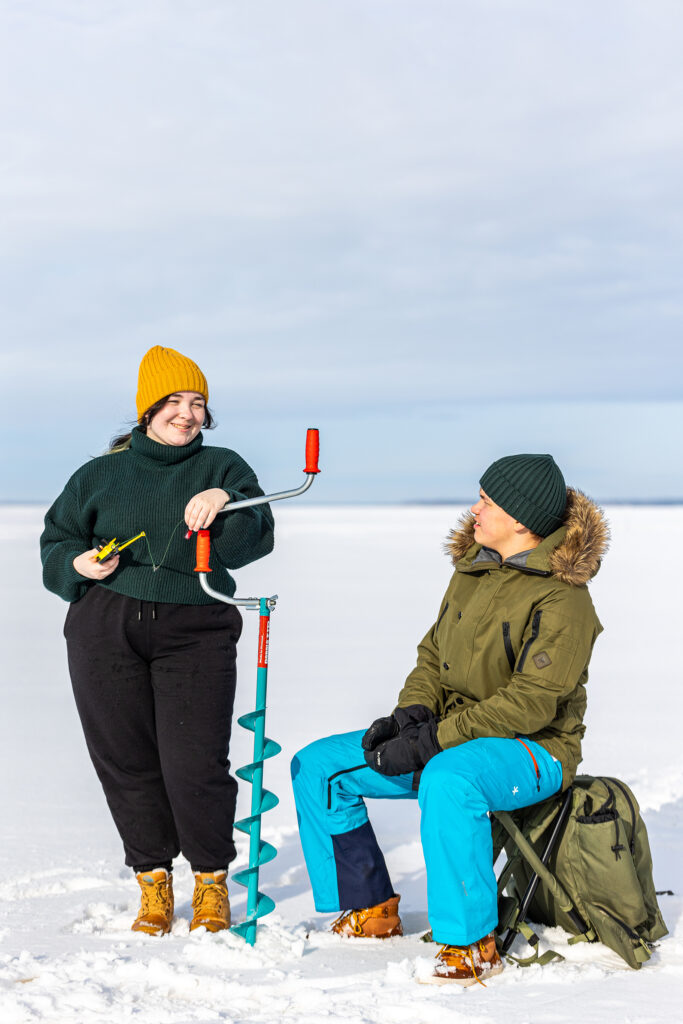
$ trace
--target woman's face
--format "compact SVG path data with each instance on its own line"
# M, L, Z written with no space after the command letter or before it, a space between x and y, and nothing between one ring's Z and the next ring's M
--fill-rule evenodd
M183 446L191 442L198 434L204 422L206 402L203 396L197 392L184 391L171 394L162 408L152 417L147 426L147 436L153 440L164 445Z

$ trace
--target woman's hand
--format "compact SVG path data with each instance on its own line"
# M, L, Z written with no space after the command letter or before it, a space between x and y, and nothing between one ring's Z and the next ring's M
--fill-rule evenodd
M73 566L78 573L86 578L94 580L103 580L112 574L118 566L119 562L119 556L118 554L103 562L97 561L96 557L98 553L98 549L94 548L77 556L73 560Z
M218 514L229 501L229 496L226 491L219 488L213 488L198 493L191 498L185 509L184 515L185 521L189 529L195 531L208 528Z

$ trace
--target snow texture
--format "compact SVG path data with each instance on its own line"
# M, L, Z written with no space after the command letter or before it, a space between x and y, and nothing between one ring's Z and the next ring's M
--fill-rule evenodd
M429 972L436 947L423 944L426 888L416 805L374 802L370 811L401 901L406 937L379 942L340 939L326 931L331 916L315 913L298 840L288 775L289 758L301 745L326 733L363 726L392 708L397 691L414 660L416 644L433 620L451 570L439 546L462 509L450 507L323 508L302 504L279 507L277 549L271 557L238 573L240 594L280 594L271 624L268 733L283 745L283 753L266 765L266 785L280 796L280 805L263 818L264 838L276 845L279 857L262 869L261 888L277 901L276 912L263 920L254 949L232 934L189 933L192 874L183 859L175 865L176 917L171 935L159 939L130 932L138 895L85 749L70 691L61 626L67 606L41 588L37 545L43 508L0 507L0 566L3 582L3 712L0 722L2 829L0 888L0 1018L1 1022L180 1024L192 1022L342 1022L350 1024L454 1024L501 1021L507 1024L680 1021L683 998L683 933L679 873L683 855L683 769L678 732L683 715L676 583L682 572L680 548L642 543L653 534L670 539L683 523L682 508L609 508L614 544L591 591L605 629L593 657L583 771L619 775L634 787L650 832L657 888L676 891L660 900L670 931L644 969L635 973L601 944L569 947L561 930L541 930L543 947L551 945L566 956L564 963L506 971L483 988L424 987L415 980ZM239 714L249 709L254 695L257 616L248 611L240 652ZM249 760L249 734L237 728L231 757L234 767ZM244 915L244 889L230 886L235 920ZM248 812L249 786L240 790L240 813ZM237 868L246 862L246 842L240 841Z

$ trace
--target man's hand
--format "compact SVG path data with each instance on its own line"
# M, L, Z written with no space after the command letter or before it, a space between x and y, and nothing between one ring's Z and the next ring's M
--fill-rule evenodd
M420 704L415 704L404 707L397 707L393 713L401 732L408 727L414 726L420 723L428 722L434 720L434 713L427 706Z
M399 727L395 717L392 715L375 720L368 729L362 738L361 743L364 750L371 751L375 749L378 744L386 741L398 735L399 731Z
M372 751L381 743L398 736L406 727L410 728L421 722L434 720L433 712L424 705L411 705L404 708L397 707L392 715L380 718L373 722L362 738L361 743L364 750Z
M368 765L380 774L392 776L418 771L424 767L430 759L442 750L437 738L437 722L433 716L430 721L406 727L398 735L380 744L372 750L366 750L365 759Z

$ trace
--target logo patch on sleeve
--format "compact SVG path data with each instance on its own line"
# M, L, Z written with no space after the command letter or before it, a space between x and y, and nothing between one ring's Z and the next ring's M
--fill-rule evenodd
M542 669L548 666L552 663L551 659L546 651L542 651L535 655L534 655L532 659L537 669Z

